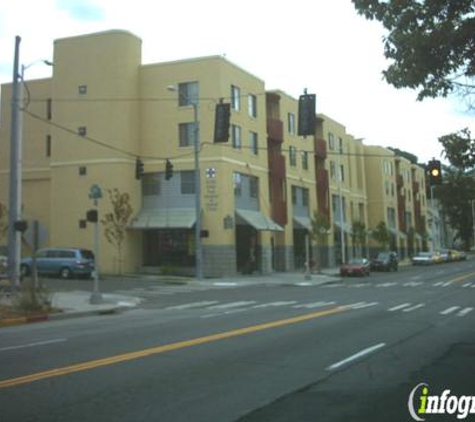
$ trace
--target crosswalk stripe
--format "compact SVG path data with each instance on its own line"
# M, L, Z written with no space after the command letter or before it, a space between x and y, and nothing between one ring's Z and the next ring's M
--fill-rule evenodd
M433 286L441 286L445 283L443 282L436 282L438 283L434 283Z
M325 306L334 305L337 303L333 301L328 302L322 301L320 301L318 302L303 304L301 304L293 306L293 308L304 308L311 309Z
M219 301L202 301L198 302L194 302L186 304L171 306L164 309L168 310L179 310L190 309L200 307L208 306L219 303L217 302Z
M451 285L453 282L451 281L447 281L449 282L446 282L441 286L444 287Z
M469 282L470 283L466 283L461 286L465 288L468 287L469 287L473 284Z
M297 301L275 301L277 302L272 302L255 305L252 306L252 308L258 309L262 308L273 307L285 306L292 305L297 303Z
M215 305L206 307L206 309L211 310L220 310L244 306L254 304L257 302L255 301L240 301L236 302L233 302L219 305Z
M448 308L443 311L439 312L442 315L447 315L455 311L461 307L458 306L453 306Z
M410 312L423 307L426 305L424 303L420 303L416 305L408 308L403 309L403 312Z
M350 307L353 309L362 309L378 305L380 303L378 302L372 302L368 303L364 302L363 303L354 305L352 307L350 304L349 308Z
M386 282L384 283L376 284L376 287L389 287L399 284L396 282Z
M405 308L411 305L411 303L404 303L388 309L388 311L392 312L395 311Z
M469 313L475 309L472 307L468 307L462 310L457 313L457 316L462 317L468 314Z

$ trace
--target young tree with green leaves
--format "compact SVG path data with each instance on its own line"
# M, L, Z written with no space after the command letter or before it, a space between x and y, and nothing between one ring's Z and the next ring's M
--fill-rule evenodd
M122 246L126 236L126 229L133 213L133 209L130 203L130 195L127 193L122 193L116 188L112 189L107 189L107 190L112 207L112 212L106 213L101 221L104 227L104 233L107 241L117 249L118 257L119 274L122 274Z
M322 265L321 247L326 244L331 226L326 215L315 211L313 217L311 221L311 225L310 238L317 243L319 254L317 261L317 269L318 273L321 269Z
M376 228L372 233L372 238L377 242L385 249L386 249L389 243L390 239L390 232L386 225L385 221L381 221L376 227Z
M351 229L351 234L353 246L355 247L358 252L357 253L360 257L362 254L362 248L366 245L367 235L367 231L366 226L363 222L359 221L353 221Z

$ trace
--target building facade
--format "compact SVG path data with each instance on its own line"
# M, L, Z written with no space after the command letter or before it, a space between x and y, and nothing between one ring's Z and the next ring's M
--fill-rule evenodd
M141 58L141 40L129 32L116 30L56 40L54 44L54 65L52 78L26 82L29 96L23 107L23 215L28 221L39 221L42 246L75 246L93 249L94 225L86 221L86 211L97 208L100 221L114 211L110 195L114 190L126 194L133 211L120 250L107 242L100 222L99 269L104 272L167 271L194 275L196 222L195 135L199 140L202 263L204 276L223 276L241 273L303 270L307 261L318 259L325 266L333 266L353 256L367 256L375 245L356 235L357 228L368 231L384 220L392 234L391 245L405 255L423 247L421 238L425 230L426 204L423 169L383 148L366 146L347 132L342 124L323 114L318 114L315 135L303 137L298 135L298 101L281 90L267 91L263 80L219 56L143 65ZM10 127L4 124L0 129L0 201L7 203L8 192ZM229 142L214 143L215 107L222 102L231 104ZM10 122L11 83L2 86L2 122ZM311 241L309 233L317 215L328 223L328 229ZM144 173L140 180L135 176L137 159L143 161ZM98 187L103 194L95 200L90 193ZM173 166L172 176L166 174L166 162ZM27 241L23 252L29 253Z

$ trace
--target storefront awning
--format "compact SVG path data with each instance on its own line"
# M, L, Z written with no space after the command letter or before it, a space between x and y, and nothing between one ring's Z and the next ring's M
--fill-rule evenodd
M163 209L142 209L134 219L133 219L129 228L134 229L153 229L176 228L190 228L195 224L196 218L196 214L194 209L186 208L167 208Z
M343 223L343 231L347 233L351 233L351 226L349 224L345 223ZM340 222L335 221L334 224L338 229L341 229L341 225Z
M283 231L284 229L276 223L273 220L266 216L260 211L256 211L237 209L236 212L237 219L236 224L246 224L250 225L259 231Z
M301 216L294 216L293 218L294 224L294 228L301 229L309 230L309 232L312 228L311 220L309 217Z

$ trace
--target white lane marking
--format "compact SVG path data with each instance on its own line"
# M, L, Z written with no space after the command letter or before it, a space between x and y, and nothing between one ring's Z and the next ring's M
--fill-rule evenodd
M402 285L408 287L413 287L418 286L423 284L423 282L409 281L411 282L407 282Z
M457 306L453 306L448 308L443 311L439 312L439 314L443 315L447 315L455 311L461 307Z
M462 310L457 313L457 316L462 317L466 315L470 312L474 310L474 308L472 307L468 307Z
M356 283L354 284L349 284L348 287L358 288L363 287L370 285L370 283Z
M469 282L470 283L466 283L461 286L465 288L468 287L469 287L473 284Z
M420 303L416 305L408 308L403 309L403 312L410 312L425 306L425 304L424 303Z
M330 305L334 305L337 303L333 301L330 302L320 301L318 302L303 304L301 304L293 306L293 308L305 308L310 309L327 306Z
M328 370L334 370L353 361L371 353L385 346L387 344L385 343L379 343L379 344L372 346L362 350L359 352L345 359L331 365L326 369Z
M451 285L453 282L451 281L447 281L449 282L446 282L441 286L444 287Z
M396 282L384 282L386 283L381 283L376 285L376 287L388 287L393 286L399 284Z
M257 302L255 301L240 301L236 302L233 302L225 304L210 306L205 309L214 310L223 310L225 309L239 307L254 304Z
M194 302L186 304L171 306L164 309L168 310L181 310L194 308L208 306L218 303L218 301L201 301L199 302Z
M40 346L58 343L67 341L67 338L62 338L58 339L55 339L46 341L29 343L27 344L2 348L0 348L0 352L5 351L14 350L18 349L25 348Z
M444 284L444 282L436 282L438 283L434 283L433 286L440 286Z
M286 306L295 304L298 301L275 301L277 302L272 302L260 304L252 306L252 308L258 309L262 308L273 307Z
M388 311L392 312L395 311L405 308L411 305L411 303L404 303L388 309Z
M475 288L475 284L472 284L471 288Z
M344 306L353 309L361 309L369 307L375 306L380 303L378 302L369 302L371 303L363 302L358 302L358 303L347 305Z
M225 286L227 287L232 286L236 286L239 284L236 282L214 282L213 285L216 286Z

